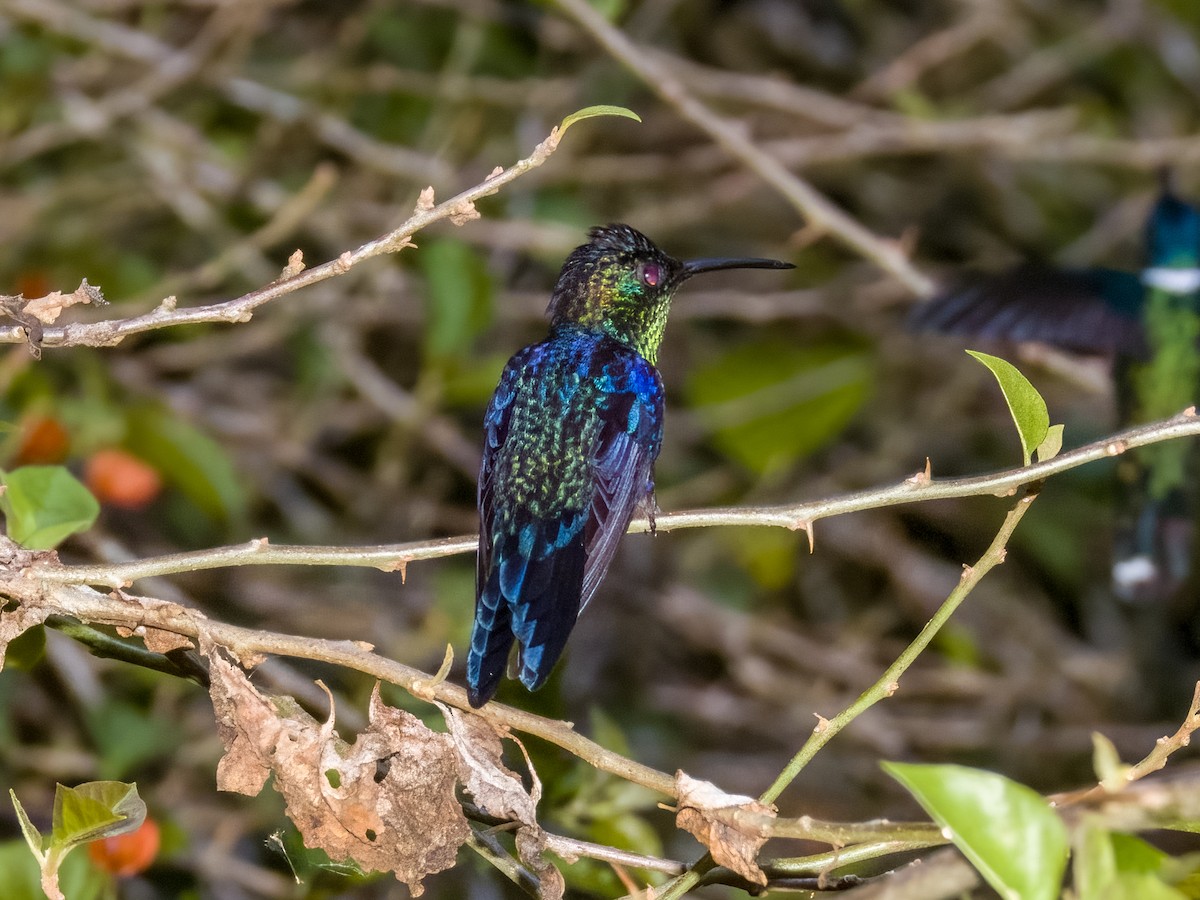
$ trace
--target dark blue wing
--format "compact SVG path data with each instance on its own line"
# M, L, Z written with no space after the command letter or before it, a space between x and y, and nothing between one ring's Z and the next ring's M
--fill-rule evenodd
M910 321L911 328L997 340L1043 342L1076 352L1146 358L1148 350L1140 318L1146 290L1136 274L1111 269L1061 270L1031 264L997 274L970 279L916 308Z
M600 386L598 430L586 451L590 460L591 478L588 502L577 518L556 522L558 542L567 542L556 554L555 565L562 577L550 579L546 591L528 591L528 599L513 608L513 630L521 647L520 681L531 691L543 685L561 655L578 616L594 594L609 567L636 508L649 495L653 465L662 443L663 395L659 374L647 361L622 347L594 376Z
M477 556L477 592L475 616L468 658L469 700L473 706L479 707L493 695L503 674L514 638L510 626L511 612L498 587L499 568L493 571L493 563L496 553L492 538L496 507L495 488L495 465L497 454L507 440L512 406L520 376L520 361L515 357L505 369L485 415L485 438L477 491L477 499L481 522L480 541Z
M587 557L580 608L586 608L615 555L617 546L639 504L651 495L653 465L661 446L663 414L662 389L656 372L647 377L639 389L625 390L611 394L605 414L607 425L602 431L594 457L595 473L594 488L585 533Z

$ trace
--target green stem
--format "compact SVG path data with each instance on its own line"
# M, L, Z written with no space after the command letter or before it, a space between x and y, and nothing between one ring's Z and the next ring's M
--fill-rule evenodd
M854 864L900 853L911 852L944 845L949 842L943 838L922 840L891 840L866 843L803 857L763 860L762 867L768 876L781 875L800 875L827 872L834 868Z
M899 680L985 575L1004 560L1007 542L1037 495L1032 491L1021 498L1010 512L990 545L976 565L965 568L958 584L918 635L874 684L870 687L852 704L832 719L820 722L810 737L772 784L758 799L765 804L772 804L823 747L852 721L878 702L893 695L899 688Z
M822 748L856 718L876 703L892 695L899 687L899 680L983 577L993 568L1004 560L1006 543L1038 494L1032 489L1009 512L992 542L975 566L965 568L958 584L915 639L873 685L869 688L850 706L830 720L822 722L768 789L759 798L764 804L772 804ZM710 854L706 854L686 873L674 879L656 896L656 900L676 900L698 885L706 873L716 866ZM846 858L846 850L838 858Z

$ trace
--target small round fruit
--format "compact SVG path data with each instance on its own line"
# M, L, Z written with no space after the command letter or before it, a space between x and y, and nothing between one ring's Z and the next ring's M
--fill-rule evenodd
M163 486L158 472L143 461L123 450L113 448L97 451L86 461L84 472L85 484L102 504L127 509L140 509L155 499Z
M118 877L126 877L142 873L153 863L160 846L160 828L153 819L147 818L136 831L94 841L88 844L88 854L94 864L101 870Z

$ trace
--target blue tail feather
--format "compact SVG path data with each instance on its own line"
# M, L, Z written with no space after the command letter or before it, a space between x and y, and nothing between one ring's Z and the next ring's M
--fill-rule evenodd
M495 692L503 676L514 637L510 627L511 610L501 594L499 572L493 571L482 591L477 602L473 629L467 664L468 699L471 705L477 708L483 705Z

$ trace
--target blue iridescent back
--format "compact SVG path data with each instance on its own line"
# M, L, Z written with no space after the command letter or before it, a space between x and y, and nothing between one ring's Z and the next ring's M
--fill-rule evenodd
M478 492L482 546L478 557L476 619L467 663L471 702L477 705L490 697L502 677L513 641L519 644L521 682L531 690L541 686L560 657L577 616L594 594L636 509L652 494L652 469L662 442L663 390L658 370L629 346L589 329L560 325L547 340L521 351L508 363L485 416L486 438Z

